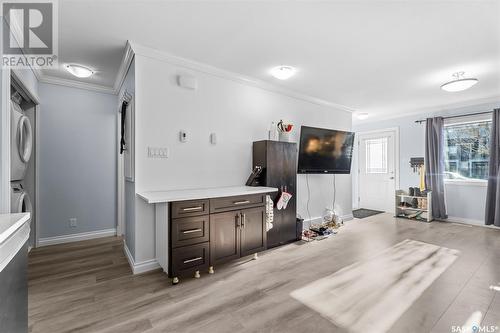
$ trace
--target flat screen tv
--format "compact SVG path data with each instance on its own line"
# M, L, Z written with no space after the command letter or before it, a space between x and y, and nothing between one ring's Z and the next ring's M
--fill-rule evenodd
M298 173L325 174L323 173L336 174L350 174L352 155L354 140L354 133L350 132L327 129L301 126L298 165Z

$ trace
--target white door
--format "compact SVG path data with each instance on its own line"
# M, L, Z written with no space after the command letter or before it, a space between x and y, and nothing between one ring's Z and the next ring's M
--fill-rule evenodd
M394 213L394 198L396 187L396 131L386 131L382 132L360 134L358 137L359 151L358 149L359 173L358 183L359 189L359 208L364 208Z

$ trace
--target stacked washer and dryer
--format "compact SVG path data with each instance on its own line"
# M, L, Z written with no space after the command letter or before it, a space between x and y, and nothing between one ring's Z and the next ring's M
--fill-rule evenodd
M31 212L33 222L33 210L30 198L25 188L25 179L30 160L32 155L33 147L33 132L30 120L21 106L24 98L16 91L11 94L11 103L10 107L11 111L11 213Z

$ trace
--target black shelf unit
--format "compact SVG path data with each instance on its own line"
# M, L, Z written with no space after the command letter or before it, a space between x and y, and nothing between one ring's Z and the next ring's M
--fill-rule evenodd
M269 248L292 242L299 239L297 230L296 215L297 183L296 185L297 173L297 144L295 143L266 140L261 141L257 141L253 143L253 167L260 166L264 169L258 185L278 188L280 191L270 194L275 203L281 194L281 190L285 190L293 195L289 202L286 209L278 210L275 206L274 215L273 228L267 232L267 247Z

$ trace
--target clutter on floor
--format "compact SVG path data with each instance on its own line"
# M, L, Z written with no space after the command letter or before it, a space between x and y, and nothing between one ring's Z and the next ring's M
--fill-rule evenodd
M311 224L308 229L302 231L302 240L307 242L315 240L322 240L327 238L332 235L337 234L338 230L343 224L343 219L334 211L330 209L325 209L323 216L323 222L316 224Z

